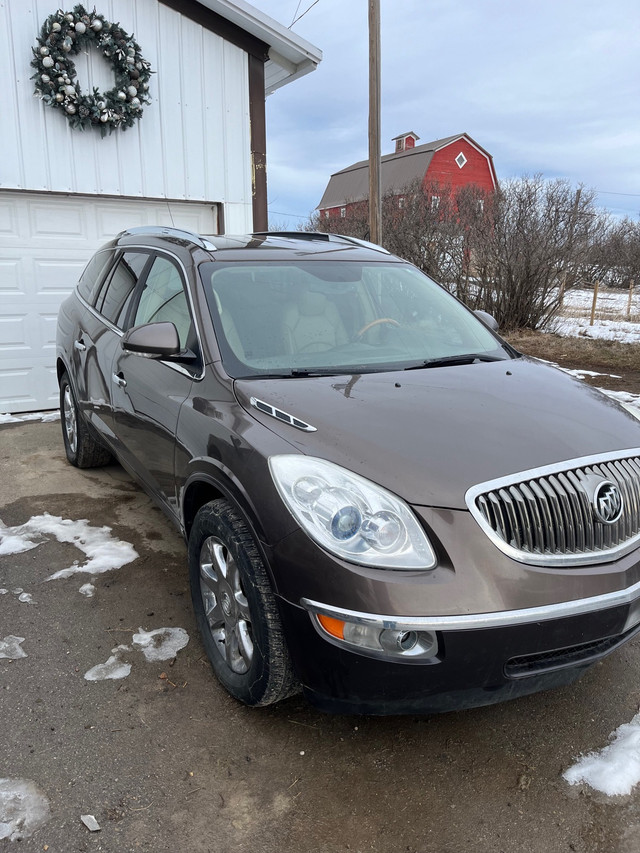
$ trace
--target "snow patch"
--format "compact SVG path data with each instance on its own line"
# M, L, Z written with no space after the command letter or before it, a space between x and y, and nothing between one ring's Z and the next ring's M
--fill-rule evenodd
M631 722L621 726L609 736L611 743L598 752L593 752L584 756L562 775L569 784L574 785L583 782L609 796L628 795L640 779L640 712L634 716Z
M0 778L0 839L19 840L29 837L49 820L50 814L50 809L48 800L32 781L23 779Z
M60 413L58 409L54 411L19 414L13 415L9 413L0 413L0 424L28 422L33 421L52 422L60 419Z
M24 592L19 595L18 600L22 603L33 603L33 599L31 594Z
M79 593L87 597L93 597L95 594L95 589L96 589L94 585L90 583L86 583L79 588Z
M20 644L24 642L25 638L9 635L3 638L0 642L0 658L14 660L27 657L27 655L22 649Z
M176 656L177 652L186 646L190 640L188 634L183 628L160 628L147 632L140 626L139 633L133 634L132 643L135 648L143 652L146 659L151 662L168 660Z
M112 654L105 663L96 665L90 669L84 674L84 678L89 681L114 680L125 678L130 674L132 668L130 664L121 660L120 656L123 652L130 651L130 647L123 645L119 645L111 650Z
M599 319L594 321L594 326L590 325L589 318L561 318L552 323L548 331L566 337L588 337L586 338L613 340L625 343L640 343L640 323L618 320L611 320Z
M47 535L52 535L60 542L73 544L86 555L87 561L80 565L77 561L71 566L56 572L47 579L50 580L69 577L77 573L97 574L120 568L124 565L136 559L138 554L130 543L116 539L111 534L111 528L106 526L100 528L89 525L86 519L74 521L46 514L30 518L25 524L10 528L6 527L0 522L0 555L18 553L37 547Z

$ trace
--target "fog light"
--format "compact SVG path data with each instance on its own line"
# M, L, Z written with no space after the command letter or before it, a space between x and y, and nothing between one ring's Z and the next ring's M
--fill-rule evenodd
M386 650L393 652L401 651L408 652L415 648L418 642L418 636L417 632L413 631L391 630L387 629L381 632L379 638L380 645Z

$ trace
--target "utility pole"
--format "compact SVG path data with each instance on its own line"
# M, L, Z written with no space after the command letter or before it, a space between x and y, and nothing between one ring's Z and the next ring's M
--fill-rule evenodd
M380 70L380 0L369 0L369 229L371 242L379 244L382 237L381 233L380 156L380 115L381 111L380 102L381 83Z

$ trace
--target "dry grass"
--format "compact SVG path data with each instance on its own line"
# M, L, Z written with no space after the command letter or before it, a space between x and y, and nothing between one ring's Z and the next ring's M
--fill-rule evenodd
M507 340L520 351L526 354L558 363L566 367L621 374L626 372L640 373L640 347L636 344L631 344L599 339L588 339L580 337L562 337L558 335L525 330L518 330L506 335Z
M630 306L629 306L628 291L600 287L596 304L595 318L603 320L635 322L640 322L640 287L634 290ZM574 301L574 296L573 292L567 292L565 304L561 310L559 316L570 318L590 318L592 293L589 297L588 303L576 305ZM630 307L630 313L626 312Z

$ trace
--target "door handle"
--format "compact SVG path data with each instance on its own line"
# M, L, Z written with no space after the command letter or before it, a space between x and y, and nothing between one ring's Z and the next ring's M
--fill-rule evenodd
M86 351L86 346L83 341L82 339L77 339L79 340L74 341L74 348L79 351L82 352Z
M112 373L112 380L119 386L123 388L126 387L127 383L122 374Z

